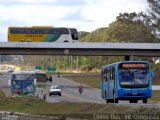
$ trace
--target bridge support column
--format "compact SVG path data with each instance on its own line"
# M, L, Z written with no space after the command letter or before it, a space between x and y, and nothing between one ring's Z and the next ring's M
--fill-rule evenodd
M134 61L134 56L127 55L126 57L125 55L125 61Z

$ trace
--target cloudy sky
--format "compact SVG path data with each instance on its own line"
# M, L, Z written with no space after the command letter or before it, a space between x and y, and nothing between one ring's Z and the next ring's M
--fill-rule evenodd
M93 31L98 28L101 27L105 27L115 20L119 13L128 12L128 13L132 12L136 12L145 11L147 6L147 4L146 0L0 0L0 42L7 42L7 30L8 26L45 26L66 27L74 27L78 29L80 31Z

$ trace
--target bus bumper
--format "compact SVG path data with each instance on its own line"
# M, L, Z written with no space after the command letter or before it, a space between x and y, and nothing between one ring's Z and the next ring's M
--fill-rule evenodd
M152 94L152 90L150 89L133 89L135 90L131 89L122 89L117 91L118 93L117 92L117 97L120 99L127 100L132 98L135 99L150 98Z

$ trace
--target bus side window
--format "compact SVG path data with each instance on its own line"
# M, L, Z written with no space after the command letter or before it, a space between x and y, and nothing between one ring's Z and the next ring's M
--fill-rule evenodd
M106 68L106 81L108 81L108 70Z
M105 68L104 73L104 77L105 81L109 80L107 78L107 70Z
M115 78L115 73L114 75L115 69L116 68L111 68L110 71L110 80L114 80Z
M112 68L112 80L115 80L115 68Z
M103 81L104 77L104 71L102 69L101 73L102 77L101 75Z
M111 70L109 68L108 73L108 80L111 80Z
M111 78L113 78L112 69L111 67L110 72L110 80L114 80Z

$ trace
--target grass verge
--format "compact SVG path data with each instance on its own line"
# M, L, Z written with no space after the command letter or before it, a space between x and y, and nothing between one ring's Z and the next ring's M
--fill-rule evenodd
M58 103L49 103L37 98L33 97L5 97L2 91L0 91L0 110L14 112L19 112L32 114L50 116L57 116L80 118L89 118L93 119L94 117L98 117L102 115L102 114L106 116L107 115L112 115L117 114L121 115L121 119L125 119L124 115L128 115L128 114L132 115L139 114L150 114L150 113L154 114L158 114L160 113L160 109L153 107L155 108L146 108L142 106L136 107L131 107L123 105L108 104L104 104L86 103L69 103L64 102Z
M160 101L160 90L153 90L152 93L152 98L150 98L151 101L158 102Z

